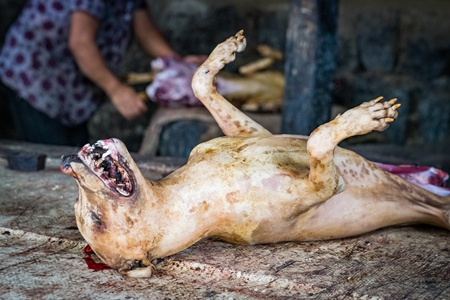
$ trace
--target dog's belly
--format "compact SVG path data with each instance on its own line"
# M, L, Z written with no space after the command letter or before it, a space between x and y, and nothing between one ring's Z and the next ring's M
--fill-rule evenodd
M183 178L183 182L172 190L183 190L183 201L186 206L185 211L195 215L197 224L209 224L209 235L214 235L235 243L262 243L295 240L316 239L316 236L308 235L308 224L315 222L311 229L322 222L311 220L321 216L317 213L313 219L308 217L316 208L315 193L308 188L309 161L306 151L306 140L297 137L286 136L260 139L221 138L203 144L195 149L187 165L167 178L166 184L173 178ZM337 149L336 162L340 167L341 172L350 185L355 185L354 189L371 186L377 183L375 178L371 176L371 163L350 151ZM339 214L332 206L328 206L330 213ZM353 197L352 193L343 193L348 197ZM324 222L323 227L329 227L328 223ZM300 228L304 235L298 234ZM211 224L210 220L215 220L215 224Z

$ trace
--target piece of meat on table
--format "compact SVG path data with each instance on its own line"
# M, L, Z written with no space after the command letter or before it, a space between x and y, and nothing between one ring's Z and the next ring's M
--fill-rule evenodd
M282 72L271 70L256 72L246 75L242 75L225 72L221 72L216 79L216 87L219 93L223 95L231 102L235 105L249 111L278 111L281 107L283 93L285 82ZM191 86L192 78L198 67L197 64L173 57L168 56L155 59L152 62L152 69L155 73L153 80L146 88L146 94L153 101L163 107L173 108L203 106L202 104L195 96Z

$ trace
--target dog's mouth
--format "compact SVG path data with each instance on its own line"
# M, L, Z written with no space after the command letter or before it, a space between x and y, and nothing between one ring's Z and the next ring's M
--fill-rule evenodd
M80 151L75 155L66 156L62 158L61 170L66 173L70 174L72 169L70 165L71 162L81 162L107 186L112 190L123 196L127 197L132 195L135 189L135 178L126 160L119 152L113 140L101 140L92 145L88 144L82 147Z

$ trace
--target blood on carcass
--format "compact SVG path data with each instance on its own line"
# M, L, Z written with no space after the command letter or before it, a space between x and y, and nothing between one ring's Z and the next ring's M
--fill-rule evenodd
M100 262L100 263L97 262L93 259L92 254L95 254L91 247L88 244L84 249L84 255L85 253L84 259L89 269L96 271L107 270L111 269L111 267L110 267L105 264Z

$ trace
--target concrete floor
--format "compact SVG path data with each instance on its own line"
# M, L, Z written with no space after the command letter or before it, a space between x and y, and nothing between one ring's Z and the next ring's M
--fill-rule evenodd
M175 255L155 261L156 269L154 276L148 279L135 279L124 277L112 270L97 271L89 270L84 260L83 249L86 245L76 227L73 210L73 205L77 195L77 186L74 179L61 173L59 169L59 156L74 153L77 149L65 147L53 147L0 141L0 299L234 299L448 299L450 290L450 232L429 226L394 227L353 238L322 242L290 243L250 246L237 246L214 239L207 239ZM21 172L8 169L5 154L9 151L27 151L43 152L48 155L45 169L37 172ZM176 168L183 161L138 159L138 163L148 177L156 179Z

